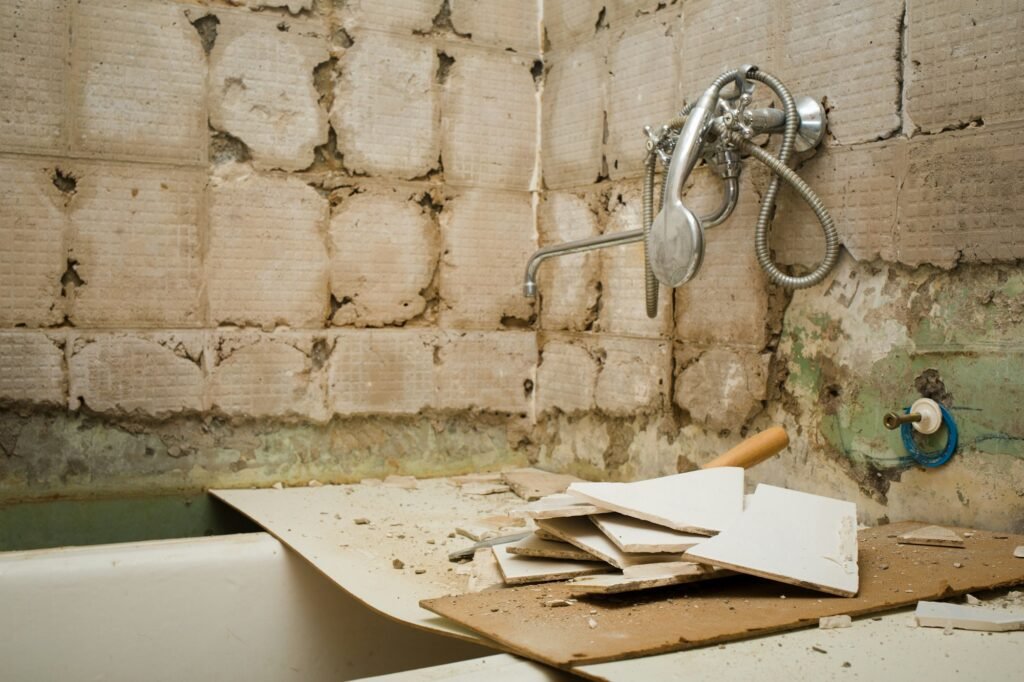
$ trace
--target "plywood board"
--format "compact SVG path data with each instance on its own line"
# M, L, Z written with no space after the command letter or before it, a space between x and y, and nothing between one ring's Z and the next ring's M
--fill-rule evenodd
M537 520L538 527L620 569L624 569L630 566L659 562L677 561L681 558L679 554L658 553L654 554L630 554L622 551L598 529L588 517L571 517L569 518L545 519Z
M575 496L562 493L547 496L522 507L513 510L510 515L538 519L561 518L607 513L611 510L596 506Z
M601 575L576 578L565 583L574 595L601 594L617 594L695 582L735 574L725 569L720 569L691 562L667 562L628 567L622 575Z
M523 468L503 473L503 480L515 494L527 501L534 501L549 495L565 493L566 489L571 483L582 481L577 477L566 474L557 474L533 468Z
M508 553L522 556L542 558L582 561L600 560L589 552L563 541L551 541L540 538L535 533L516 542L505 545Z
M915 529L899 536L898 541L904 544L913 544L944 547L964 547L963 538L947 528L931 525Z
M737 467L718 467L629 483L605 482L594 483L588 482L570 484L568 493L597 506L681 531L709 535L719 532L732 524L742 512L744 504L744 469Z
M665 552L683 552L708 538L705 536L673 530L661 525L615 513L593 516L593 521L603 533L617 545L624 552L654 553Z
M508 553L503 545L492 548L504 581L508 585L518 585L561 580L581 576L597 574L611 570L606 563L594 561L578 561L529 557Z
M686 558L799 586L807 587L842 596L854 596L857 592L859 583L857 558L856 507L854 503L762 484L757 487L749 506L732 526L717 536L709 539L686 552Z
M477 595L431 599L421 603L427 608L486 635L516 653L561 667L681 650L808 626L816 626L820 617L845 614L856 616L895 609L925 599L946 598L978 590L1024 584L1024 563L1012 557L1012 548L1024 542L1022 534L996 537L990 531L974 531L963 549L950 549L949 564L935 564L933 548L897 544L895 536L921 523L900 523L860 531L859 563L862 580L858 596L850 598L834 597L749 576L740 576L644 592L584 598L570 608L548 609L538 600L534 590L514 588ZM545 587L546 599L571 598L571 589L565 584L552 584ZM585 614L592 610L599 627L589 628Z

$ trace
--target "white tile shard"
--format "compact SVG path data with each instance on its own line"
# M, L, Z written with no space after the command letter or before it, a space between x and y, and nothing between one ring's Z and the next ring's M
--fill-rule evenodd
M504 545L491 548L506 586L568 579L573 577L603 573L611 570L606 563L595 561L587 562L527 557L508 553Z
M727 530L686 552L684 558L729 568L745 573L843 596L855 596L859 590L858 551L856 532L856 507L854 503L762 484L757 487L747 509Z
M636 591L700 581L734 574L734 572L691 562L680 561L639 565L628 567L622 574L587 576L573 579L565 583L574 595L594 594L611 594Z
M898 544L908 544L945 547L964 547L964 540L956 533L946 528L934 525L919 528L901 535L897 539Z
M818 629L837 629L852 627L852 620L851 616L843 614L845 615L829 616L819 618Z
M615 513L594 516L593 521L597 527L624 552L644 553L683 552L706 540L706 536L672 530L661 525Z
M538 527L620 569L643 564L677 561L681 559L679 554L654 553L627 553L622 551L587 518L581 517L570 517L566 518L546 519L537 520Z
M915 619L918 627L931 627L950 628L991 632L1000 632L1024 630L1024 611L983 608L940 602L919 601L915 613Z
M510 515L538 519L544 519L583 516L605 513L609 511L596 506L587 502L582 501L577 497L567 494L554 494L542 498L522 507L511 511Z
M469 592L475 593L504 587L504 579L498 566L497 560L490 548L482 548L475 551L471 565L467 588Z
M568 493L598 506L676 530L707 535L719 532L730 526L743 511L744 473L741 467L720 467L628 483L605 482L599 483L575 483L569 486Z
M563 541L553 541L540 538L534 533L520 540L506 545L507 553L530 557L581 561L594 561L599 559L589 552Z

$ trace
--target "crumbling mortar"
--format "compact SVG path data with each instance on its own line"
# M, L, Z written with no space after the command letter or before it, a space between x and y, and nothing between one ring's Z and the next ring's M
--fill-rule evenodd
M452 66L456 63L456 59L443 50L437 50L436 54L438 61L438 67L435 74L435 80L438 85L444 86L448 80Z
M338 57L331 57L315 65L313 72L313 83L314 87L319 94L318 102L320 106L324 111L329 113L333 105L335 96L336 79L338 74Z
M437 14L433 17L431 28L426 30L418 29L413 29L412 34L418 36L428 36L449 37L453 36L467 40L472 40L472 33L461 33L456 30L452 22L450 5L449 0L443 0Z
M208 12L193 18L190 10L186 9L184 13L186 17L198 33L203 51L208 59L217 39L218 31L217 26L221 23L216 14Z
M202 4L212 7L221 7L241 13L247 11L257 15L279 16L283 19L315 19L319 16L324 15L328 10L323 0L314 0L311 8L301 8L294 12L284 6L278 7L245 7L229 0L201 0Z
M211 164L216 165L227 163L249 163L252 159L252 153L247 144L239 138L231 134L216 128L208 122L208 128L210 132L209 158Z

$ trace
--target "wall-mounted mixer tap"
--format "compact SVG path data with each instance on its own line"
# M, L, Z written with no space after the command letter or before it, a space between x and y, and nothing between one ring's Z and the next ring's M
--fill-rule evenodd
M753 240L759 264L773 282L788 288L804 288L819 283L833 267L838 257L838 237L831 217L818 197L788 165L794 151L805 151L818 146L825 132L825 112L818 102L806 96L795 100L779 80L751 65L720 74L695 102L685 107L678 116L658 129L644 128L647 136L643 199L643 228L544 247L533 254L527 264L523 293L528 297L536 296L536 273L542 261L556 256L642 241L645 246L646 309L649 316L656 317L659 285L678 287L694 277L703 263L704 231L726 220L736 206L743 155L752 156L768 166L774 175L763 198ZM797 277L782 272L769 257L768 230L781 180L790 184L815 212L825 235L825 256L810 274ZM723 180L723 198L719 209L706 216L697 217L685 204L681 193L687 179L702 158ZM750 108L755 81L765 84L776 94L783 108ZM782 132L783 138L777 158L751 141L758 135ZM659 212L654 216L655 181L659 162L668 169L660 191Z

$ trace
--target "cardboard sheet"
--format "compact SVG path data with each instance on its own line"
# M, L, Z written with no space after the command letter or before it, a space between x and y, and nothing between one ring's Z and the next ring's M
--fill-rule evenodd
M742 576L630 594L583 598L568 608L552 609L543 607L543 599L569 598L571 589L563 585L527 586L482 594L424 600L422 606L489 637L515 653L560 667L617 660L696 647L817 624L819 617L844 614L859 615L890 610L922 600L942 599L972 591L1024 584L1024 563L1013 557L1013 549L1024 542L1024 536L974 531L963 548L899 545L895 537L920 523L900 523L860 531L859 563L862 587L855 598L831 596L750 576Z
M449 537L460 519L503 514L523 501L511 493L484 496L463 494L445 479L421 479L415 490L379 485L329 485L311 488L215 490L210 493L244 513L308 561L338 585L377 612L417 627L480 643L481 638L461 626L422 609L417 602L428 595L463 593L469 588L469 576L456 573L447 552L469 542L465 538Z

